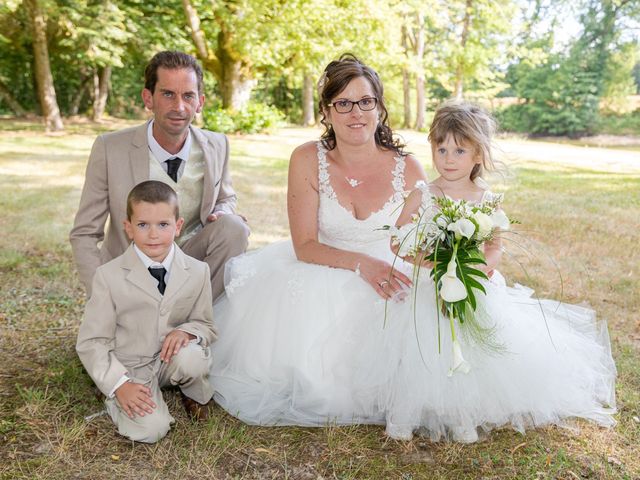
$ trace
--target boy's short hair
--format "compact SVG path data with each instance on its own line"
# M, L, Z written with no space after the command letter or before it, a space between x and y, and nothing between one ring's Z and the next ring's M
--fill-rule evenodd
M148 180L138 184L128 193L126 211L128 220L130 221L133 213L133 206L141 202L145 202L153 204L162 203L166 203L174 206L175 217L177 221L179 217L179 210L177 194L169 185L163 182L155 180Z

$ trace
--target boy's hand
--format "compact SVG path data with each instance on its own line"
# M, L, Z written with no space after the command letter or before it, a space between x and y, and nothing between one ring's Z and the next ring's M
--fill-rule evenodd
M115 396L121 407L130 418L134 418L136 414L141 417L147 414L151 414L156 406L151 397L151 390L144 385L128 381L121 385L115 392Z
M195 336L181 330L176 329L173 330L165 337L160 354L160 358L163 362L168 363L170 362L172 357L178 353L180 349L187 345L189 341L196 338Z

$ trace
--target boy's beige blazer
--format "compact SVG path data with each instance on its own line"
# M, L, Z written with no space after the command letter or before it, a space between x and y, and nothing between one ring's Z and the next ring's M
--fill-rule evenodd
M147 136L148 122L143 125L98 136L93 145L86 171L85 182L70 238L74 259L82 282L90 295L92 278L98 266L122 254L129 244L123 225L126 215L126 199L131 189L140 182L149 180L149 152ZM205 226L209 214L219 211L234 213L236 204L236 196L232 186L228 165L229 157L228 141L225 135L204 130L191 126L192 139L202 147L205 164L204 186L200 212L201 223ZM110 225L105 229L108 218Z
M207 264L187 256L176 246L168 283L164 296L159 293L156 283L131 245L124 254L97 268L93 283L93 293L87 303L76 346L77 352L88 373L102 392L107 396L124 373L141 383L149 381L158 365L157 359L165 336L172 330L176 328L201 337L201 344L207 347L216 337L212 316L212 303L209 268Z

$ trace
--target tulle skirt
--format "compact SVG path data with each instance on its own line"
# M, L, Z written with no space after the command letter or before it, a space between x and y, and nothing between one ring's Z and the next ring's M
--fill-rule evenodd
M433 286L425 269L419 281L415 299L386 303L355 272L304 263L296 260L290 240L230 260L226 274L226 295L213 306L219 337L213 346L212 382L216 401L231 414L249 424L310 426L363 423L387 424L387 434L397 438L410 438L416 431L435 440L446 438L475 442L477 430L509 425L521 431L530 426L561 424L568 418L581 417L612 426L615 407L614 385L616 370L611 356L607 328L588 308L532 298L531 291L523 287L508 288L498 272L486 286L488 295L479 297L478 314L485 334L481 343L462 326L456 325L462 353L471 371L449 375L452 359L452 344L448 319L437 316Z

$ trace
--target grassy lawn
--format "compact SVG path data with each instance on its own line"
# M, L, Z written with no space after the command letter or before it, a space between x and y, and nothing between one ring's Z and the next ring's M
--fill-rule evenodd
M509 176L494 181L495 190L506 192L506 212L523 222L519 229L529 254L512 245L501 269L509 280L533 286L539 294L577 303L587 301L608 321L618 372L618 425L609 431L578 420L567 429L553 427L520 434L507 429L494 432L485 441L472 445L430 442L419 438L407 443L387 439L381 426L306 428L247 427L218 408L207 424L193 424L185 417L175 392L165 394L177 424L167 438L153 446L132 443L118 436L108 417L85 418L103 409L73 349L85 299L73 267L67 236L78 204L88 152L99 128L88 124L72 125L64 135L46 136L37 125L0 120L0 332L0 478L142 478L243 478L516 479L640 479L640 295L638 233L640 213L640 152L510 139L501 140L504 161L509 165ZM285 202L288 157L295 146L318 135L314 129L283 129L273 135L232 136L232 169L242 211L252 224L251 249L288 236ZM428 165L429 157L425 134L403 132L411 150ZM517 265L524 260L527 274ZM114 123L100 129L124 126Z

